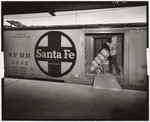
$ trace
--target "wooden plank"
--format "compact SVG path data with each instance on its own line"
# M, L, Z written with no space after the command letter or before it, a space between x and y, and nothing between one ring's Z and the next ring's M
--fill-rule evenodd
M94 84L94 86L93 84L94 88L99 89L103 89L112 90L121 91L121 88L117 81L117 80L114 75L112 75L108 73L104 74L97 74L95 75Z

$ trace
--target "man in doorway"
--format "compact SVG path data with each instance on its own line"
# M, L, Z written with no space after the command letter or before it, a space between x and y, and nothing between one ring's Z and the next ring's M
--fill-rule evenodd
M113 69L112 65L114 65L116 72L117 73L113 75L120 75L120 71L121 72L117 62L117 52L116 48L117 42L118 37L117 36L113 36L111 39L111 43L107 41L106 43L109 47L110 51L109 62L109 69L108 73L112 73L113 70L112 67Z

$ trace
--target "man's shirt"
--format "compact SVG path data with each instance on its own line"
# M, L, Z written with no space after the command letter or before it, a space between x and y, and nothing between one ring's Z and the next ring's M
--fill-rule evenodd
M109 42L105 43L109 46L110 51L110 55L113 56L117 54L116 46L117 44L117 38L113 37L112 36L112 40L110 44Z

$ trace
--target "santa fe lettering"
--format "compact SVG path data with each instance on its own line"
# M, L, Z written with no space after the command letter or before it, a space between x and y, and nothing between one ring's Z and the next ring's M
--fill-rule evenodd
M61 52L56 52L55 50L51 52L45 52L40 49L37 49L36 52L36 57L39 58L45 58L58 59L62 59L62 55ZM74 53L69 50L65 49L67 50L64 50L64 59L69 59L67 58L71 59L74 59L75 55Z

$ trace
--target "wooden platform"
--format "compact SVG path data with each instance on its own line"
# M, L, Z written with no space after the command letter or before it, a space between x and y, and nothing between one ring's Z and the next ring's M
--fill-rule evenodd
M147 92L128 90L116 91L110 90L94 89L93 86L62 83L39 81L31 80L27 80L13 79L5 78L3 84L3 120L148 120Z

